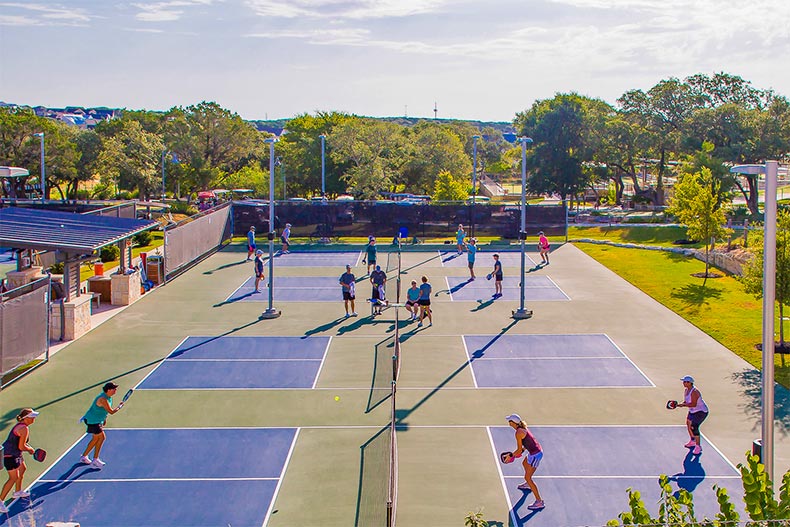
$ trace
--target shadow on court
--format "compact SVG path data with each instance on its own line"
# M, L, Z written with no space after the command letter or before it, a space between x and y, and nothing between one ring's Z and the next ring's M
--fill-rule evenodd
M202 272L205 275L210 275L215 272L240 265L243 265L249 263L253 263L245 260L234 262L222 265L214 269Z
M756 424L754 428L755 432L759 432L759 421L762 411L762 378L760 370L745 369L740 372L735 373L732 377L741 387L741 392L745 397L747 402L742 404L745 413L754 418ZM775 418L780 432L786 436L790 431L790 390L779 384L774 384L775 388Z
M226 300L219 303L213 305L214 308L219 307L237 302L254 295L263 293L265 291L255 292L254 290L250 292L239 296L234 296ZM268 291L267 294L268 296Z
M478 305L473 309L469 311L474 312L480 311L492 305L496 299L492 297L488 300L484 302L482 300L478 300Z
M172 352L168 352L165 356L114 376L97 382L81 389L70 393L36 406L37 409L47 407L64 400L98 388L111 381L117 381L126 376L145 369L160 363L170 356ZM222 334L214 337L206 341L202 341L200 345L222 337L230 335L236 332L259 323L261 319L256 319L248 323L229 330ZM187 351L192 348L187 348L179 352Z
M325 324L316 327L306 331L303 338L305 338L315 334L327 331L338 325L346 319L346 317L342 316L334 320Z
M679 490L683 489L692 494L694 491L705 478L706 474L704 468L701 463L701 456L693 454L690 448L683 461L683 472L674 475L668 478L670 481L674 481L680 489L674 493L675 498L679 497Z
M25 524L36 525L35 514L35 510L46 502L46 496L61 491L85 475L101 470L81 463L76 463L54 481L45 482L35 486L29 503L24 499L17 500L10 508L10 512L7 515L9 521L16 516L22 516L20 525ZM85 469L73 476L72 476L78 469ZM25 518L25 516L30 514L31 518Z

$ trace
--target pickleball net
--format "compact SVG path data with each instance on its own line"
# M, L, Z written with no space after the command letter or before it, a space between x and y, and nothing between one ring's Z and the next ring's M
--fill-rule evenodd
M373 377L367 411L371 411L389 398L389 414L387 422L361 447L360 470L360 480L357 511L355 526L377 526L394 527L396 518L398 477L397 420L397 411L396 398L401 356L400 329L400 307L394 307L395 323L394 334L375 345L374 368ZM396 304L400 305L401 291L401 248L398 242L396 255L389 252L387 262L387 273L392 269L396 274L394 296Z

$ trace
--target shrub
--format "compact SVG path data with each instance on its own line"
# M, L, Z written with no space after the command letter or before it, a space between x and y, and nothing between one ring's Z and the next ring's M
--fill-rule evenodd
M137 246L145 246L150 245L153 238L151 231L143 231L133 236L133 244Z
M170 204L170 212L180 214L193 215L198 213L197 208L188 203L184 201L177 201Z
M116 245L111 245L105 247L101 249L100 254L100 258L102 262L108 262L118 260L120 256L120 248Z
M55 274L63 274L64 268L64 262L58 262L54 264L49 268L50 273Z

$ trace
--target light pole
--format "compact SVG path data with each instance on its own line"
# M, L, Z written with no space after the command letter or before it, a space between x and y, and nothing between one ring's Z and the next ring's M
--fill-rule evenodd
M326 137L323 133L319 137L321 141L321 194L322 198L326 198L325 183L325 143Z
M33 134L33 135L40 138L40 184L42 195L42 203L46 198L45 159L45 133L43 132Z
M769 478L773 478L774 458L774 356L775 349L774 330L776 272L776 234L778 161L766 161L765 165L738 165L731 168L730 173L747 174L765 174L764 231L763 298L762 353L762 432L761 459Z
M476 175L477 177L477 143L480 136L475 134L473 137L473 175L472 179L473 183L472 202L472 211L470 225L470 235L474 237L474 229L475 209L477 186Z
M260 318L265 319L271 319L279 317L282 314L273 307L274 275L274 266L273 262L274 250L274 244L275 198L274 188L275 166L275 158L274 154L275 148L276 138L269 138L264 141L270 145L270 161L269 165L270 171L269 194L269 230L267 234L269 242L269 289L268 308L262 313Z
M522 149L522 178L521 201L521 224L519 233L521 257L520 290L520 305L519 309L513 312L513 318L517 320L526 319L532 317L532 311L525 308L525 252L526 230L526 145L534 142L530 137L521 137L517 140L521 143Z
M165 166L166 158L168 151L165 147L162 152L161 160L162 178L162 182L161 197L162 203L165 203L166 193L166 184L165 186L166 178Z

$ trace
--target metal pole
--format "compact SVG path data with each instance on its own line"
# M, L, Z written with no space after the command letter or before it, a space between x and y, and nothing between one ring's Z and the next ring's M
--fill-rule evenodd
M774 455L774 355L775 348L774 335L775 293L776 279L776 247L777 191L778 161L766 161L765 170L766 175L764 213L764 248L763 293L762 375L762 460L768 477L773 479Z
M270 146L270 161L269 165L270 171L269 194L269 231L267 235L269 242L269 290L268 307L261 315L261 319L271 319L279 317L281 313L273 308L274 277L274 266L273 262L274 252L274 240L275 230L274 226L275 216L275 194L274 189L275 167L275 155L274 157L276 138L270 138L265 140Z
M322 134L319 136L321 140L321 196L324 197L326 196L325 183L325 142L326 136Z
M522 146L522 178L521 201L521 224L519 233L521 257L520 284L520 308L513 312L513 319L524 319L532 317L532 311L525 308L525 251L526 229L526 147L527 143L532 143L532 139L527 137L522 137L518 139Z
M162 190L161 195L163 204L165 202L166 190L165 191L166 186L165 181L166 181L165 164L165 157L168 149L163 149L161 161L162 171Z
M470 223L470 235L474 237L474 221L475 209L477 186L476 178L477 172L477 142L480 136L476 135L473 138L473 176L472 211L472 215Z
M45 133L43 132L33 134L33 135L40 138L40 184L42 195L42 203L46 198L45 159Z

